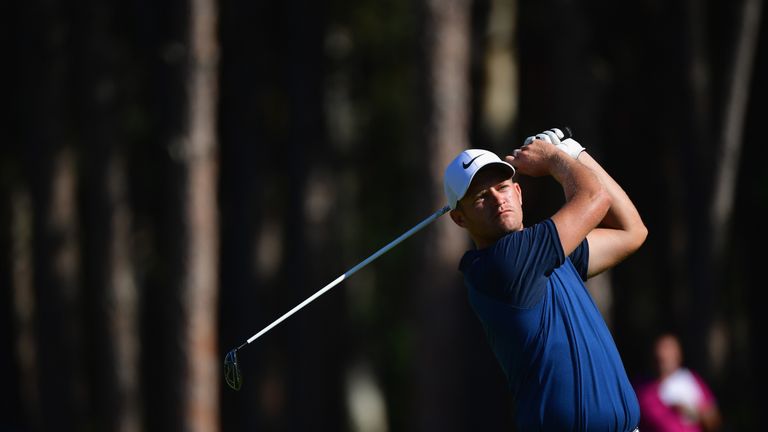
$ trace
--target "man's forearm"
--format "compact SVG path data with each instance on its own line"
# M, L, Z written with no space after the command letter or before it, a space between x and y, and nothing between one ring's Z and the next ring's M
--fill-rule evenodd
M566 203L551 218L557 227L564 253L568 256L598 224L603 220L610 205L610 196L602 183L594 172L584 165L562 153L558 158L557 162L551 166L550 174L562 187L566 197Z
M605 187L605 183L601 180L597 172L593 169L585 170L580 167L578 163L565 155L557 153L558 156L550 171L550 175L560 184L564 192L566 201L570 201L578 193L586 196L590 196L602 193ZM589 168L587 164L582 164Z

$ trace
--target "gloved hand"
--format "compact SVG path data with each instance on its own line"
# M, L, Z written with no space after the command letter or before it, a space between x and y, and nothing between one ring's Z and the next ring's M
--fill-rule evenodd
M577 159L581 152L585 150L585 149L582 145L572 138L567 138L563 139L565 136L561 130L557 128L553 128L536 135L527 137L523 145L527 145L535 139L540 139L549 142L575 159Z

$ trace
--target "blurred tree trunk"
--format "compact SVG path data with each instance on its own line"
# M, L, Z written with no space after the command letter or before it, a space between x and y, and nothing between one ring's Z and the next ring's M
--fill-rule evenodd
M472 146L493 149L502 154L508 154L515 146L510 140L517 118L520 95L519 88L519 73L517 41L517 0L485 0L473 2L472 80L473 85L471 97L473 101L471 114Z
M413 430L434 431L465 430L461 401L466 393L455 377L462 376L464 366L461 361L467 325L460 318L467 316L466 298L457 269L458 261L467 247L467 237L446 216L428 229L421 238L423 253L416 266L415 290L417 327L414 343L416 368L414 380L416 409ZM420 209L425 215L445 205L442 183L443 172L451 159L468 146L469 120L470 2L466 0L426 0L424 4L423 47L424 51L423 82L425 109L424 130L425 152L423 158L427 163L428 170L422 183L425 208Z
M216 6L213 0L194 0L189 2L189 32L186 40L189 51L189 69L185 80L188 102L186 107L184 127L171 143L178 157L174 178L176 202L180 204L178 217L181 224L178 234L179 284L183 325L179 336L184 354L179 358L186 362L182 367L185 376L182 377L183 413L182 429L193 431L213 431L218 429L219 417L218 400L220 355L216 349L218 270L218 237L216 183L217 174L216 145L217 69Z
M29 431L41 431L37 364L34 327L35 313L32 267L32 213L29 193L23 184L10 183L3 186L3 204L2 226L7 227L3 234L0 248L3 252L2 275L2 285L11 288L3 291L5 311L3 343L9 349L5 350L2 367L3 373L10 375L2 379L5 397L2 410L4 422L0 426L11 430L23 430L22 424Z
M43 429L80 430L88 424L88 406L86 362L84 347L83 309L79 259L80 251L79 227L77 222L76 187L76 171L73 152L68 148L41 148L35 156L33 190L33 259L36 311L37 348Z
M70 26L67 6L58 2L25 2L21 9L20 62L23 68L21 75L21 134L25 152L25 165L31 185L33 228L32 259L36 322L38 379L43 430L84 430L88 424L86 365L83 348L82 294L80 280L80 247L76 191L78 175L68 122L71 118L68 109L69 48Z
M23 6L17 2L9 2L3 6L5 21L0 31L0 46L10 59L8 66L0 70L0 82L5 84L4 90L11 110L3 119L4 141L0 146L0 224L2 231L0 238L0 303L2 317L0 327L0 387L4 390L0 399L0 430L41 431L39 391L37 377L34 318L35 314L32 267L32 208L29 181L24 175L22 118L29 112L22 112L22 76L27 72L22 66L22 29L23 20L20 14Z
M736 28L738 32L735 38L733 50L734 56L726 81L727 93L719 144L721 148L717 155L718 160L715 181L715 193L712 200L711 221L713 228L713 241L715 261L719 262L724 256L734 206L736 183L740 158L745 120L750 91L751 76L757 49L763 0L744 0L743 5L739 8Z
M518 41L518 0L482 0L472 2L471 99L471 147L488 149L502 156L509 153L517 146L512 137L518 121L518 108L520 101L519 77L520 71ZM472 428L478 430L509 429L513 428L512 415L512 396L507 387L503 372L485 338L483 329L466 300L461 300L466 304L470 322L462 326L466 328L467 340L463 352L467 359L463 381L467 394L475 395L463 402L466 412L472 412L472 418L465 428ZM458 256L453 270L458 278ZM459 291L465 292L462 286Z
M162 351L151 355L151 367L158 368L150 385L165 397L155 399L161 406L152 407L154 428L191 431L214 431L219 429L219 390L221 381L219 367L223 355L217 351L217 282L218 278L217 163L216 126L218 48L216 34L217 10L212 0L179 0L158 7L161 18L160 39L163 64L158 72L163 78L159 84L163 92L158 97L159 110L157 114L162 120L162 142L170 157L168 168L168 197L165 203L165 250L167 286L160 288L167 292L152 325L153 332L162 331Z
M732 26L737 30L734 36L732 61L726 62L728 70L724 84L725 90L725 99L718 143L719 148L714 155L716 167L715 175L714 193L711 199L710 220L712 231L713 259L715 263L723 263L729 243L736 195L736 186L739 175L740 158L742 151L747 108L751 92L751 81L753 66L756 58L762 13L763 0L743 0L736 8L736 25ZM715 283L724 284L723 274L725 269L718 265L715 269L719 274Z
M127 47L120 43L116 35L120 28L118 5L114 2L90 1L80 8L75 31L78 35L78 94L82 95L79 124L84 143L82 163L85 225L89 228L83 232L84 246L84 276L89 323L88 327L91 379L90 391L95 414L93 418L96 429L127 432L142 430L141 416L139 360L139 331L137 311L137 290L131 258L131 212L128 200L128 176L124 151L127 134L121 122L121 107L125 106L124 94Z

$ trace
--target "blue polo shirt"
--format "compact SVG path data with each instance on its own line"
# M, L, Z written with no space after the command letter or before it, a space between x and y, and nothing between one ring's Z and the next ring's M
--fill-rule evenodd
M516 423L520 431L631 431L637 426L640 416L639 405L610 332L583 282L587 275L589 250L586 238L569 257L565 257L554 222L549 220L507 235L488 248L469 251L462 258L460 266L467 287L470 304L481 322L490 345L503 369L516 402Z

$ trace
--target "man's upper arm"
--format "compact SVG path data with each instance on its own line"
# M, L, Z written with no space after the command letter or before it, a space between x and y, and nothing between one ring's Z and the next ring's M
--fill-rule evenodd
M585 152L580 156L579 161L593 171L600 179L611 198L611 206L604 219L600 222L599 227L589 233L588 238L590 245L589 275L593 276L618 264L640 247L647 237L647 230L637 210L627 194L622 188L590 155Z
M576 197L568 202L556 213L551 218L554 223L558 233L565 256L570 255L583 240L594 230L605 214L609 205L609 199L606 193L602 193L592 197ZM592 258L590 253L590 262Z
M587 235L589 246L588 277L594 276L615 266L628 257L634 250L627 248L628 242L625 232L619 230L603 228L596 228Z

